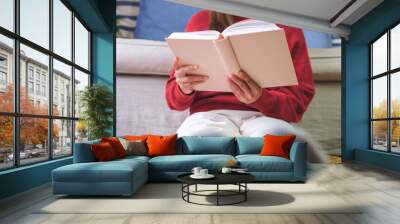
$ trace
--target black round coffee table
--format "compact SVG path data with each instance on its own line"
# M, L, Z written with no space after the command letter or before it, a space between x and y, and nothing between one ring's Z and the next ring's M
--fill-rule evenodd
M194 179L190 177L191 173L186 174L178 175L177 180L182 183L182 199L189 203L201 205L215 205L219 206L228 205L232 205L244 202L247 200L247 193L249 190L246 184L255 180L255 178L253 175L246 173L233 173L225 174L219 173L213 174L215 177L211 179ZM216 197L216 204L206 204L194 202L190 200L190 196ZM231 197L233 196L240 196L240 199L234 202L226 203L221 202L221 197ZM215 185L217 189L213 190L198 190L197 185ZM228 190L220 189L220 185L234 185L238 186L237 190ZM190 186L195 186L195 190L193 191L190 190ZM215 192L215 194L207 194L205 193Z

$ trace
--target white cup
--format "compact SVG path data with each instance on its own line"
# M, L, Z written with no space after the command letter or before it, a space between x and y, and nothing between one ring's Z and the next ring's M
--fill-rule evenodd
M227 167L222 167L222 168L221 172L225 174L225 173L229 173L233 170L231 168Z
M202 167L194 167L195 168L192 168L191 172L195 175L197 175L198 176L202 174L200 173L202 169Z
M207 176L208 174L208 169L201 169L200 172L200 176Z

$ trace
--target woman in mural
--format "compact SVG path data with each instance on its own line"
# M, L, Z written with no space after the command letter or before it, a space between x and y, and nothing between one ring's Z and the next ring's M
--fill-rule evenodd
M299 122L311 101L314 95L315 91L311 68L306 45L302 30L278 24L285 32L298 80L298 86L271 88L261 88L243 71L239 74L232 74L227 80L232 92L195 91L194 87L200 83L205 82L209 77L190 73L196 69L196 65L187 65L178 67L178 59L176 59L168 81L166 85L166 98L170 108L176 110L183 110L190 109L190 115L181 125L177 132L179 136L244 136L259 137L267 134L278 135L295 134L299 138L304 140L304 132L293 127L289 122ZM217 30L221 32L230 25L245 18L208 11L200 11L191 18L186 27L186 31Z

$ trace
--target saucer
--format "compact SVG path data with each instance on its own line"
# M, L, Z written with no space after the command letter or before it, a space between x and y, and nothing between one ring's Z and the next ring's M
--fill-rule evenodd
M211 174L203 175L196 175L192 174L191 176L190 174L190 178L195 179L210 179L215 177L215 176Z

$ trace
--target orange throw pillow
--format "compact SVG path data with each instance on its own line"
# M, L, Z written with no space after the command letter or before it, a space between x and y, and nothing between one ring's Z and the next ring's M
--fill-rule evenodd
M175 155L176 153L176 144L177 136L176 134L171 136L166 136L150 135L148 136L146 141L148 149L148 156L152 157L166 155Z
M260 153L261 156L278 156L283 157L287 159L290 159L290 150L292 145L295 140L296 136L294 135L277 136L269 135L265 135L264 138L264 142L263 147Z
M126 155L126 151L121 143L117 137L103 137L101 140L101 142L108 142L112 147L114 151L117 158L125 157Z
M115 154L115 152L111 144L107 142L103 142L98 144L93 144L91 145L91 149L97 161L101 162L113 160L117 158L117 157Z

